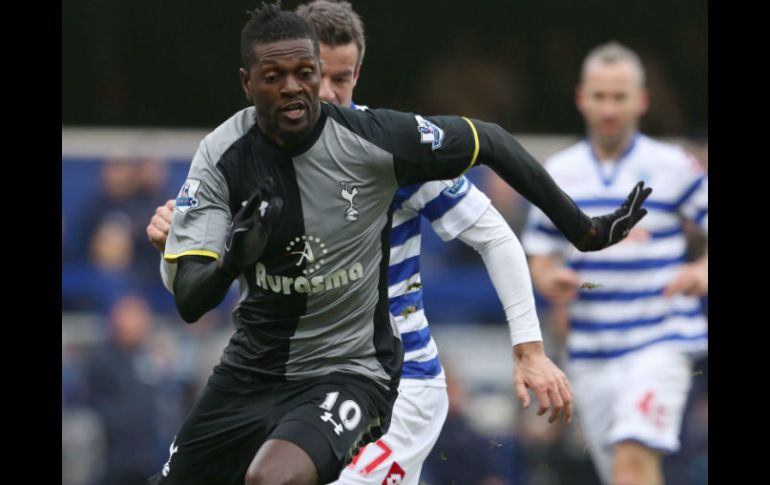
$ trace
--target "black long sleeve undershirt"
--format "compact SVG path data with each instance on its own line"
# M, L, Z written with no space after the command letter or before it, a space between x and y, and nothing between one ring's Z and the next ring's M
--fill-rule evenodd
M540 163L519 144L514 137L498 125L477 120L472 120L479 138L479 149L478 162L489 166L513 188L545 213L570 242L580 250L586 250L593 242L596 230L592 221L556 183ZM175 301L181 316L188 323L196 322L203 314L220 304L234 279L220 268L217 261L201 256L180 257L174 285ZM441 170L454 171L460 167L409 164L410 174L398 174L402 180L411 177L415 179L435 179Z
M512 187L545 213L559 230L579 249L584 249L586 242L593 227L592 221L556 183L539 162L521 146L515 138L498 125L473 119L478 134L480 147L478 160L491 168Z
M188 323L194 323L204 314L222 302L234 279L223 271L219 266L217 261L203 256L183 256L178 259L178 266L174 282L174 295L177 308L183 320Z

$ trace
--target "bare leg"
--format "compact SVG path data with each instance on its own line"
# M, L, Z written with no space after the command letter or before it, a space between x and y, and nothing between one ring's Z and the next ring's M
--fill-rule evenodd
M635 441L624 441L615 445L613 452L613 485L664 485L662 471L662 454Z
M307 453L301 448L292 442L280 439L269 439L260 448L252 461L246 473L245 485L316 485L318 481L318 475L315 464Z

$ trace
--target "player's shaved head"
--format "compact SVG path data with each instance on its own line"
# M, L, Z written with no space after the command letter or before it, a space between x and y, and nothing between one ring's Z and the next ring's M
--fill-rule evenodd
M611 41L596 47L589 52L582 65L581 74L581 83L585 81L587 71L595 64L599 64L610 65L620 63L630 63L634 68L638 75L639 86L645 86L645 70L640 58L634 51L616 41Z

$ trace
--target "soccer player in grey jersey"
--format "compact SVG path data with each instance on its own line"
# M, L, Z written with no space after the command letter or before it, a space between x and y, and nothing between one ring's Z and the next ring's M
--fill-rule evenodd
M420 239L424 221L444 240L458 239L479 251L504 309L510 329L512 349L515 363L513 377L518 395L526 409L529 405L528 388L533 389L538 405L538 416L551 410L549 422L555 422L562 413L566 421L571 422L572 404L571 387L564 374L545 354L529 273L523 250L516 236L485 195L463 175L453 180L431 181L400 188L394 198L388 283L389 306L404 346L404 360L398 392L387 433L361 449L334 483L338 485L367 484L378 485L389 480L399 480L404 485L417 485L424 461L440 435L449 407L445 376L436 345L431 335L422 300L423 291L420 273ZM366 109L353 103L353 93L361 72L366 45L363 22L347 1L315 0L296 8L296 12L312 26L319 39L321 70L320 98L333 105ZM149 238L163 254L175 205L174 199L158 208L146 230ZM163 261L160 272L167 284L176 264ZM358 191L354 189L342 195L353 202ZM351 207L347 210L352 218L358 210ZM312 255L312 245L303 253Z
M538 163L499 126L459 117L423 117L388 110L354 111L319 103L318 45L312 30L297 16L268 5L255 12L242 33L242 87L256 105L238 113L205 138L194 158L189 177L180 193L165 256L179 266L172 289L184 320L193 321L220 302L234 278L239 278L244 293L234 316L237 329L203 394L173 444L171 458L161 474L153 479L161 483L239 483L246 476L246 483L312 483L334 479L358 446L385 432L400 369L402 349L387 308L387 274L390 203L398 186L457 176L481 159L497 171L505 180L550 216L558 228L581 250L597 250L619 241L646 212L639 207L651 190L638 185L620 209L610 215L589 219L552 181Z

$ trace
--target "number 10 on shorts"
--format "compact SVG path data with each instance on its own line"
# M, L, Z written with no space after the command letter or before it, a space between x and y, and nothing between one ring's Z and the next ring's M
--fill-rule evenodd
M334 418L333 410L339 396L339 391L326 393L326 399L318 406L326 411L319 416L322 421L330 423L333 427L335 434L340 435L345 428L349 431L354 430L361 420L361 410L359 405L354 401L350 400L346 400L341 403L337 410L339 422Z

